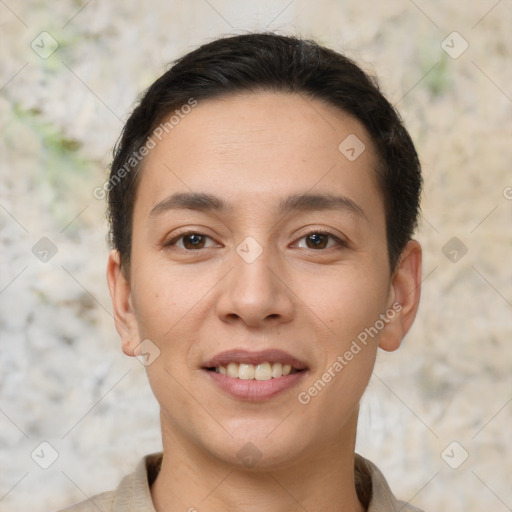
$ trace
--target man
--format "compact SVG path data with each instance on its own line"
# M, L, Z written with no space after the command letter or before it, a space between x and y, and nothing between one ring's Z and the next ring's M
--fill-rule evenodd
M112 248L106 271L124 354L144 357L150 385L160 405L163 453L147 456L119 487L66 510L71 511L253 511L407 511L415 508L395 499L378 468L354 452L359 402L370 379L378 349L396 350L414 320L420 297L421 247L411 238L417 222L421 184L420 166L414 146L397 113L379 91L375 83L348 58L309 41L270 34L249 34L212 41L183 57L149 88L126 124L104 190L108 192Z

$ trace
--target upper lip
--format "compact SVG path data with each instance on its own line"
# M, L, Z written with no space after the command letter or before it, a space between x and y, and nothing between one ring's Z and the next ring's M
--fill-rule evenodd
M231 362L257 365L265 362L286 364L298 370L302 370L307 369L307 365L302 361L283 351L278 349L269 349L255 352L242 349L235 349L227 351L221 352L206 362L203 366L205 368L215 368L219 366L225 366Z

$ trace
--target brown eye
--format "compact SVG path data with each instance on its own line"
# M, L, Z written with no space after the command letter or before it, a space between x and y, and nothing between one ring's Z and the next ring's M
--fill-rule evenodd
M308 248L319 249L324 249L328 242L328 235L320 233L313 233L305 237Z
M211 238L203 234L194 232L182 234L174 238L166 244L167 247L171 247L175 246L181 249L189 251L202 249L216 245ZM210 241L210 246L207 245L208 241Z
M299 240L298 245L299 247L316 250L328 249L334 246L346 247L346 243L345 243L337 237L331 233L318 231L314 231L306 234ZM301 242L304 240L306 242Z
M183 239L183 246L187 249L199 249L204 247L205 241L206 236L205 238L203 235L197 234L190 234L182 237Z

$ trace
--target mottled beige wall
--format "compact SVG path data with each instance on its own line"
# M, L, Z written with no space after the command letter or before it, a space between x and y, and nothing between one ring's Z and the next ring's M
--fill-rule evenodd
M115 486L143 454L159 449L158 412L139 362L121 355L104 277L106 256L104 202L93 197L93 189L102 184L111 149L136 96L177 57L201 43L221 35L264 29L310 36L357 59L365 69L376 72L389 99L399 107L421 154L425 176L422 223L418 236L425 249L422 305L416 324L398 353L381 354L370 386L362 404L358 449L380 465L398 496L428 510L475 511L512 509L512 453L510 449L512 409L512 272L511 259L512 179L511 166L512 144L512 4L509 0L424 2L403 0L374 2L368 0L262 1L211 0L130 2L113 1L48 2L7 0L0 2L0 121L2 128L0 171L0 326L1 330L0 511L51 510ZM49 442L59 457L46 471L36 464L41 442ZM43 446L47 464L51 461L51 448Z

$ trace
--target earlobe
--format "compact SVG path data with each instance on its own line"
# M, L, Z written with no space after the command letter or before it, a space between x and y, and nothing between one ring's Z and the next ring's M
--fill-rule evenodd
M393 351L399 348L402 340L410 329L412 325L418 309L421 291L422 252L420 244L416 240L411 240L407 244L402 254L396 270L392 278L391 291L392 304L388 306L396 312L396 313L382 332L379 343L379 347L387 351Z
M107 266L107 280L114 312L114 318L116 329L121 339L122 350L127 355L132 356L136 355L136 348L140 345L138 329L137 323L131 296L131 286L122 269L120 256L118 250L112 250L109 255Z

